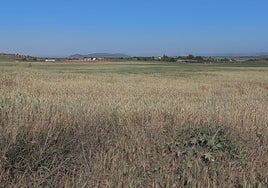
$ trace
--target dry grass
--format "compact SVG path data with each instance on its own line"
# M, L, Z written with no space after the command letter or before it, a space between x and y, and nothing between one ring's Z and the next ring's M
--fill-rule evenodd
M132 74L113 71L113 65L83 65L90 69L90 73L83 72L76 73L71 65L50 65L46 68L39 64L34 64L28 68L27 64L8 66L2 63L0 70L0 180L2 187L214 187L264 187L268 186L268 72L267 67L254 68L238 68L230 67L226 70L215 67L213 71L207 71L205 66L199 71L180 74L159 71L151 74ZM129 65L114 65L115 68L127 67Z

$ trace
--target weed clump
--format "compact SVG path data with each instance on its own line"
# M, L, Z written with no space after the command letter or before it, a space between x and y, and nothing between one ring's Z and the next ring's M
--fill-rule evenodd
M173 140L165 145L163 151L165 160L170 164L170 168L176 176L175 182L182 187L198 187L199 183L203 182L202 187L208 187L211 185L221 185L223 182L228 185L237 186L242 185L244 181L252 185L255 180L245 180L244 177L249 176L247 172L249 160L247 150L240 142L240 137L236 136L236 130L227 126L216 126L200 125L198 126L188 126L182 127L174 132ZM256 181L260 186L261 182L265 182L261 178Z
M221 161L223 158L231 160L243 159L243 151L241 146L236 142L235 138L231 136L230 128L223 126L224 127L216 126L198 126L194 127L184 127L180 130L177 133L176 139L171 143L167 147L169 152L173 153L177 156L183 156L187 158L198 158L204 162L207 163Z

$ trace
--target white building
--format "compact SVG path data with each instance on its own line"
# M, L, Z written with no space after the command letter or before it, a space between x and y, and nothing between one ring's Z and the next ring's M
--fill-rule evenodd
M55 62L57 60L53 59L46 59L45 62Z

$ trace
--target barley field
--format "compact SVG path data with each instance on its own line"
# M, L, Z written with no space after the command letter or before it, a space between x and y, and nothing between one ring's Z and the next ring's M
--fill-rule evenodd
M8 62L2 61L0 65L0 187L167 187L268 187L268 61L247 64L213 64L209 65L144 62L80 63L50 63Z

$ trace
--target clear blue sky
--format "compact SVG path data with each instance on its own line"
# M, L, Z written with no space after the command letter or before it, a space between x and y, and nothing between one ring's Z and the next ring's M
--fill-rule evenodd
M171 55L202 54L223 54L227 53L238 54L268 52L268 0L262 0L120 0L5 0L0 3L0 52L25 54L39 56L66 56L75 53L87 54L97 52L125 53L131 55L160 55L164 54Z

